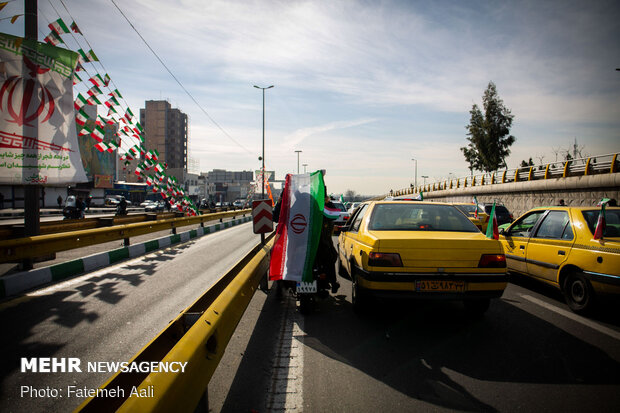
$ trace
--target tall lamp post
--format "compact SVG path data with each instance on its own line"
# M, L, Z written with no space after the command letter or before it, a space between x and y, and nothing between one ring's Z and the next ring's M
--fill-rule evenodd
M413 158L410 160L414 161L414 188L417 188L417 160Z
M308 165L308 164L302 164L302 165L304 168L304 173L308 172L307 171L306 169Z
M424 178L424 181L423 186L425 186L426 179L430 176L423 175L420 177Z
M262 154L261 158L262 162L262 170L261 168L262 176L262 183L261 198L264 199L265 193L265 90L275 87L273 85L266 87L261 87L254 85L253 87L257 88L262 90L262 105L263 110L262 121Z
M300 153L303 151L301 150L295 150L294 152L298 153L297 154L297 174L301 173L300 172L300 167L299 169L300 163Z

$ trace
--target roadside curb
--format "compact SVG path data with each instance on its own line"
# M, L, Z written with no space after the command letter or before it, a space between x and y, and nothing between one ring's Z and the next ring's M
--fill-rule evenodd
M0 278L0 299L17 295L23 292L42 285L60 281L88 272L96 270L127 259L134 258L164 248L228 228L251 221L253 217L247 216L208 226L202 227L179 234L175 234L133 245L53 265L13 274Z

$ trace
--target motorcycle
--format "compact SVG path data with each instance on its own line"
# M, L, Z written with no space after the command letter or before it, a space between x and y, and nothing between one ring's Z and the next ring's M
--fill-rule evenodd
M77 201L75 196L68 196L64 207L62 212L64 217L63 219L79 219L83 218L83 212L77 205Z
M127 211L126 206L121 206L123 205L119 203L116 208L116 212L115 215L118 216L123 216L127 215Z

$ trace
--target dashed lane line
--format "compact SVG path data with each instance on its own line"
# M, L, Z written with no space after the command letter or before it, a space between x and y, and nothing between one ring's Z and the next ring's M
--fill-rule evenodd
M296 299L286 293L281 304L282 310L280 331L271 372L270 388L267 393L266 406L268 412L276 413L303 412L303 338L305 334L303 330L304 318L296 311Z

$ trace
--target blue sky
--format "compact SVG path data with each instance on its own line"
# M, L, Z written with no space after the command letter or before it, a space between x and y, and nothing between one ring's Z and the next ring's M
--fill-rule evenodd
M515 116L511 133L517 138L507 162L512 169L524 159L554 161L557 149L567 150L576 138L585 155L597 155L620 151L620 70L620 2L610 1L204 1L117 0L117 4L189 92L226 133L222 132L182 90L139 38L110 0L63 0L103 65L96 70L109 74L135 114L149 99L166 99L190 116L190 157L199 161L201 172L214 169L249 170L258 169L262 135L262 94L251 86L275 86L266 92L266 165L280 179L297 169L297 150L301 150L300 161L308 170L327 169L326 181L329 191L339 193L350 189L362 194L379 194L409 186L414 179L414 157L420 184L422 175L430 176L426 181L470 174L459 147L467 145L465 129L473 103L479 104L489 81L496 83L500 97ZM39 0L40 40L48 33L47 24L60 16L69 24L72 19L59 0ZM23 36L23 19L13 25L2 19L0 31ZM14 1L0 13L1 18L23 11L23 1Z

